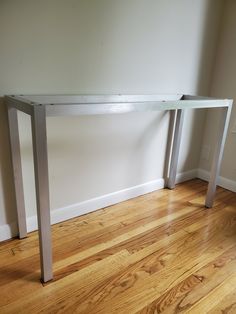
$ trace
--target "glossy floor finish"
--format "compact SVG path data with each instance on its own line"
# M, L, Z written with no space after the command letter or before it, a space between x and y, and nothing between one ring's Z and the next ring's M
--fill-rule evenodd
M203 203L207 184L199 180L193 180L176 186L176 190L161 190L53 226L54 280L43 286L39 280L39 254L37 232L31 233L27 239L10 241L0 244L0 313L125 313L236 313L236 194L218 187L214 209L205 210Z

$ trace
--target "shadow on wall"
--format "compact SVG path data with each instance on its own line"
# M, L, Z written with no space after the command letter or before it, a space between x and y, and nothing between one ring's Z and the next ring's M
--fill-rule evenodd
M203 12L203 21L201 25L201 36L202 34L201 44L199 45L198 64L196 79L196 90L195 94L203 96L209 96L212 79L213 71L214 69L218 36L220 28L220 21L222 17L223 7L224 5L222 1L209 0L205 2L205 8ZM203 143L203 138L206 128L206 124L207 110L202 109L195 109L195 113L192 117L191 126L189 130L191 134L191 139L189 143L189 152L191 148L197 145L200 147L198 148L199 156L194 156L198 161L200 163L201 148ZM185 157L183 169L187 165L191 164L191 160L189 160L193 157L189 154ZM211 111L217 111L217 109L211 109ZM196 132L197 129L200 132Z
M14 191L11 162L10 155L10 151L8 131L7 114L6 107L4 103L3 98L0 98L0 175L0 187L2 191L3 199L0 200L0 206L4 208L0 211L5 213L6 217L5 218L6 222L16 221L16 209Z
M206 1L206 8L204 12L204 16L202 26L202 39L200 47L200 55L198 72L197 79L197 93L202 96L209 95L212 78L214 63L216 55L216 49L218 36L220 25L220 23L217 25L216 21L221 19L223 10L223 2L218 2L218 3L214 0ZM213 13L212 8L216 9L218 6L218 15Z
M142 135L139 139L137 143L137 149L141 147L144 148L140 151L142 152L142 156L140 164L139 172L139 176L141 179L145 178L145 170L143 166L147 163L148 159L146 155L147 150L146 145L150 145L152 143L147 139L155 139L155 135L158 134L162 136L163 136L161 130L163 129L163 125L165 129L166 127L166 118L168 115L168 122L170 121L168 128L167 134L163 133L166 138L166 147L160 149L164 149L165 153L165 160L168 159L170 151L170 145L168 145L170 142L172 134L173 128L172 130L172 126L174 115L170 115L169 113L165 111L166 112L160 112L152 122L148 125L147 126ZM167 184L168 167L167 167L169 160L165 162L163 169L163 177ZM130 162L132 163L132 160L136 157L135 155L130 158Z

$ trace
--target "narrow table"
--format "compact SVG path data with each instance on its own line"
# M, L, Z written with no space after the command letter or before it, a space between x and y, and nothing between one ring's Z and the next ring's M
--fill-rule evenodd
M19 238L25 238L27 234L26 218L23 185L17 110L21 111L31 116L32 136L35 176L37 211L39 236L41 271L41 276L43 283L53 279L52 262L52 249L49 194L48 163L46 125L46 116L78 115L119 114L125 114L131 112L162 111L169 111L174 119L170 119L172 134L169 145L170 147L168 163L168 170L167 187L171 189L175 188L175 183L185 110L189 109L212 108L221 108L221 115L218 132L218 137L211 169L211 173L205 203L206 208L212 207L223 154L224 147L232 108L232 100L228 99L216 99L197 96L181 95L19 95L13 95L9 96L5 96L8 112L9 129L12 163L13 168Z

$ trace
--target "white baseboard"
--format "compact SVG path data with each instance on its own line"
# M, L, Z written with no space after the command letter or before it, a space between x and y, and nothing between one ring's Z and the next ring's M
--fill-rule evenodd
M152 181L125 189L94 198L81 202L64 207L52 210L51 213L51 220L52 224L54 224L73 218L92 212L105 207L110 206L115 204L135 197L161 189L164 187L164 179L159 179ZM37 216L27 217L27 229L29 232L37 230Z
M221 176L218 178L218 182L217 184L222 187L233 192L236 192L236 181L230 180ZM197 173L197 177L203 180L208 181L209 181L210 176L210 172L207 171L203 169L198 169Z
M1 226L0 227L0 242L3 241L10 239L16 236L17 234L17 224L16 222L12 222L9 224L5 224Z
M198 169L192 169L194 170L190 170L182 173L178 173L176 177L176 182L177 184L180 183L196 178L197 178L198 173Z
M69 219L83 215L114 204L151 192L157 190L164 188L164 178L159 179L142 184L118 191L98 197L74 204L61 208L55 209L51 211L51 220L52 224L58 223ZM17 225L16 221L11 223L0 226L0 241L7 240L17 235ZM38 229L37 216L27 217L27 231L29 232L34 231Z
M160 178L140 185L135 186L112 193L81 202L74 204L61 208L55 209L51 211L51 220L52 224L58 223L69 219L83 215L114 204L160 189L164 188L164 179ZM192 170L177 174L176 182L178 183L183 182L197 177L207 181L209 177L209 173L201 169ZM0 242L11 238L17 235L17 226L16 221L12 223L0 226ZM27 217L27 227L28 233L32 231L37 230L37 216ZM236 182L234 182L224 178L220 178L219 183L224 188L236 191Z

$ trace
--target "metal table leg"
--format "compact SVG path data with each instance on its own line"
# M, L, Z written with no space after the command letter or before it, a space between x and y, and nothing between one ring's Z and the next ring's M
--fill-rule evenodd
M184 111L183 109L179 109L177 110L176 121L175 126L173 143L172 150L170 165L169 178L167 183L167 187L171 189L173 189L175 186L176 177L178 160L180 147L181 138L182 134L182 130L184 118Z
M21 157L20 150L19 133L18 126L17 109L12 107L8 106L8 111L9 133L10 137L11 155L14 179L14 183L16 203L18 226L19 238L25 238L27 235L26 217L25 208L24 196L23 185L22 172Z
M218 176L219 176L221 162L222 160L227 133L228 128L229 124L231 111L232 107L232 103L229 107L221 108L222 114L220 121L219 132L218 139L216 144L214 156L212 164L210 177L205 204L206 208L211 208L213 205L214 198L216 190Z
M37 210L39 233L40 256L41 266L41 274L43 282L47 282L53 278L52 265L52 252L51 233L50 216L49 193L48 167L47 146L46 125L46 121L45 106L39 105L34 107L31 121L32 123L32 131L33 147L34 157L35 179L36 190Z

